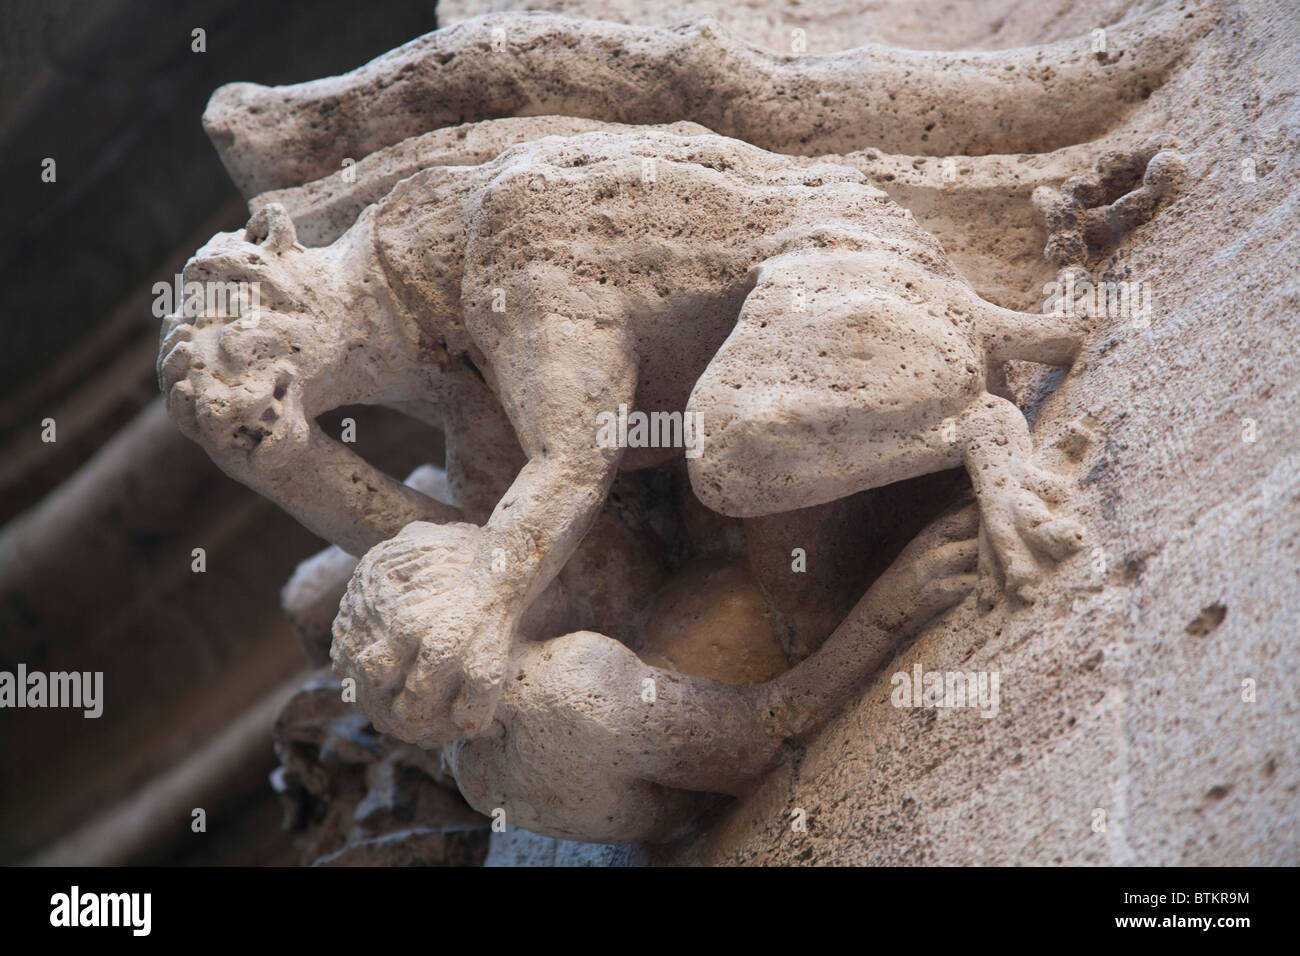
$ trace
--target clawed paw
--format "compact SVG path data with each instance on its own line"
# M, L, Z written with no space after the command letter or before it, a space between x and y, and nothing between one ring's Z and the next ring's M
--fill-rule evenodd
M982 518L980 540L980 604L987 609L996 601L998 578L1002 580L1005 590L1023 601L1031 603L1038 597L1037 587L1052 565L1078 550L1085 540L1082 526L1071 517L1055 515L1048 504L1063 502L1068 495L1061 479L1025 462L981 495Z
M1044 186L1034 191L1033 203L1049 235L1044 254L1047 260L1061 267L1085 265L1089 256L1113 246L1128 232L1150 219L1161 202L1179 191L1185 177L1185 166L1181 157L1171 149L1172 141L1157 137L1137 149L1109 152L1099 159L1093 170L1070 177L1057 190Z
M375 546L362 558L348 586L335 622L331 654L337 672L356 681L358 705L379 730L412 743L431 743L476 736L490 728L500 700L506 649L512 628L494 596L469 571L481 530L473 525L412 522L396 536Z
M960 603L976 588L977 579L979 511L975 505L969 505L944 515L928 526L910 542L883 577L879 586L889 590L882 603L904 612L906 628L919 626Z

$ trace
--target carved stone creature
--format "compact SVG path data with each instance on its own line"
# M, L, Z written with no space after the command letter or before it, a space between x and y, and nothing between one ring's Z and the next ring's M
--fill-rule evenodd
M444 609L437 596L456 590L486 532L474 525L415 522L367 553L349 584L334 629L336 670L353 678L378 730L428 746L442 743L444 759L466 801L478 811L542 835L592 842L667 841L723 796L740 794L776 762L788 745L828 720L897 644L965 597L974 585L977 554L975 509L968 507L942 517L918 536L866 593L817 653L773 680L754 686L735 686L650 665L613 638L586 630L548 639L544 617L526 623L504 666L503 696L488 729L466 738L458 723L455 703L462 661L476 652L463 633L443 626ZM416 621L425 637L405 689L392 680L407 652L403 637Z
M320 433L314 417L341 404L364 402L419 406L449 434L448 482L469 489L473 470L522 450L528 460L489 518L473 561L455 588L442 595L441 627L463 633L466 652L456 713L465 733L481 731L491 719L510 642L520 616L569 559L600 507L618 468L651 467L683 452L680 448L611 448L596 440L598 415L619 409L684 414L702 426L702 448L688 463L695 495L724 515L757 516L815 505L898 480L966 464L981 507L983 533L1012 590L1025 594L1049 563L1079 544L1079 528L1047 507L1063 493L1032 461L1027 425L1015 405L984 390L991 364L1014 358L1061 364L1073 357L1080 336L1063 318L1013 312L983 301L951 266L939 244L857 170L826 163L804 165L724 137L646 130L631 134L593 133L521 144L479 167L435 167L404 180L329 247L304 249L282 207L265 206L243 234L218 235L187 265L186 280L258 283L264 315L170 321L160 355L160 380L174 418L229 473L277 501L313 530L357 555L416 520L455 520L459 512L381 474ZM405 700L419 697L419 674L406 672L420 650L426 618L404 624L392 623L407 645L389 680L412 682Z
M1182 163L1159 142L1105 154L1094 172L1059 183L1085 154L1070 144L1107 133L1158 84L1213 19L1215 4L1170 4L1109 32L1110 54L1093 57L1085 44L968 55L868 48L820 57L782 57L736 41L711 20L665 30L525 13L482 18L422 38L345 76L277 89L236 83L213 96L204 124L255 212L245 232L217 235L186 267L186 281L257 283L260 312L168 318L158 371L171 415L231 475L276 501L340 549L361 558L333 628L335 669L358 680L360 708L385 733L443 751L469 803L540 833L585 840L667 839L716 797L746 788L792 740L822 723L895 644L968 593L973 569L1027 601L1047 568L1081 543L1081 528L1053 511L1066 489L1037 465L1023 415L997 393L1006 359L1069 365L1083 335L1072 319L1005 310L977 296L933 237L869 181L872 175L932 204L959 194L957 152L967 193L1033 198L1048 233L1047 260L1073 269L1147 217L1178 187ZM682 448L612 446L598 436L602 416L661 415L697 429L686 465L694 497L719 513L748 519L753 550L855 493L964 464L978 500L979 548L973 509L926 531L873 586L817 652L765 684L742 688L651 665L700 650L670 627L657 656L586 629L618 618L620 601L646 608L664 573L606 501L619 472L665 466ZM350 403L387 404L444 430L448 459L435 495L386 476L320 432L317 415ZM309 646L354 559L326 551L291 590ZM788 637L801 658L831 629L803 621ZM754 658L754 676L781 670L779 653ZM944 156L943 164L875 150ZM1040 157L980 154L1056 149Z

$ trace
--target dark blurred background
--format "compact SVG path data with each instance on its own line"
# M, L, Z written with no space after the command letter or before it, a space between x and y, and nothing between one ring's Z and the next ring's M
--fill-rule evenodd
M104 671L104 714L89 720L75 710L0 710L0 862L296 864L267 775L275 765L269 730L275 714L306 666L279 608L279 589L298 562L324 545L272 505L222 475L202 451L177 433L161 408L154 371L158 334L151 286L171 278L212 233L242 226L247 211L201 129L200 117L210 94L226 81L289 83L340 73L436 27L435 0L287 0L155 0L33 0L0 3L0 208L5 218L0 256L0 670ZM343 409L358 421L358 451L395 475L404 475L430 457L405 420L370 409ZM207 813L207 834L191 832L191 809ZM195 547L206 549L206 573L190 570ZM41 181L44 159L55 159L55 182ZM42 442L44 419L54 419L57 441ZM195 28L205 30L205 53L192 50Z

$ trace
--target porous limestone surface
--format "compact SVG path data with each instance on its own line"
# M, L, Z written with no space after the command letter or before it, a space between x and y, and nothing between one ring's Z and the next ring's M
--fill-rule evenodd
M347 75L289 87L226 86L212 98L204 123L254 212L246 233L218 235L187 267L187 278L262 283L261 316L168 318L158 368L173 417L229 473L269 496L342 550L304 574L296 603L317 609L342 592L331 655L376 729L441 752L461 793L474 809L549 838L643 846L660 863L1295 863L1300 855L1293 631L1300 620L1296 237L1297 24L1281 2L1109 4L1089 23L998 20L996 2L930 28L927 50L854 45L918 33L909 13L850 26L871 4L833 6L826 57L785 51L777 40L806 10L773 3L766 19L689 4L654 14L574 2L545 13L490 12L421 38ZM435 495L376 472L313 425L321 411L357 400L394 405L444 428L449 455ZM836 517L865 522L894 487L956 468L968 474L973 505L951 490L892 517L917 537L899 553L862 541L874 580L815 565L820 590L790 584ZM600 421L632 412L682 413L675 449L601 440Z

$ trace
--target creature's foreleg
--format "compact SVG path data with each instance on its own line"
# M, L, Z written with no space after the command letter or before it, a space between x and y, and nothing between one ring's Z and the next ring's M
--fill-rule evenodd
M569 560L603 504L616 473L623 449L598 441L597 415L634 402L637 380L637 359L623 326L609 317L618 307L602 308L575 288L575 278L559 269L534 264L487 284L503 290L508 313L496 314L489 309L491 294L468 294L467 323L488 358L505 412L515 429L527 461L492 513L467 574L464 596L475 605L459 616L467 629L465 675L453 718L471 734L488 723L495 709L505 662L519 618Z

